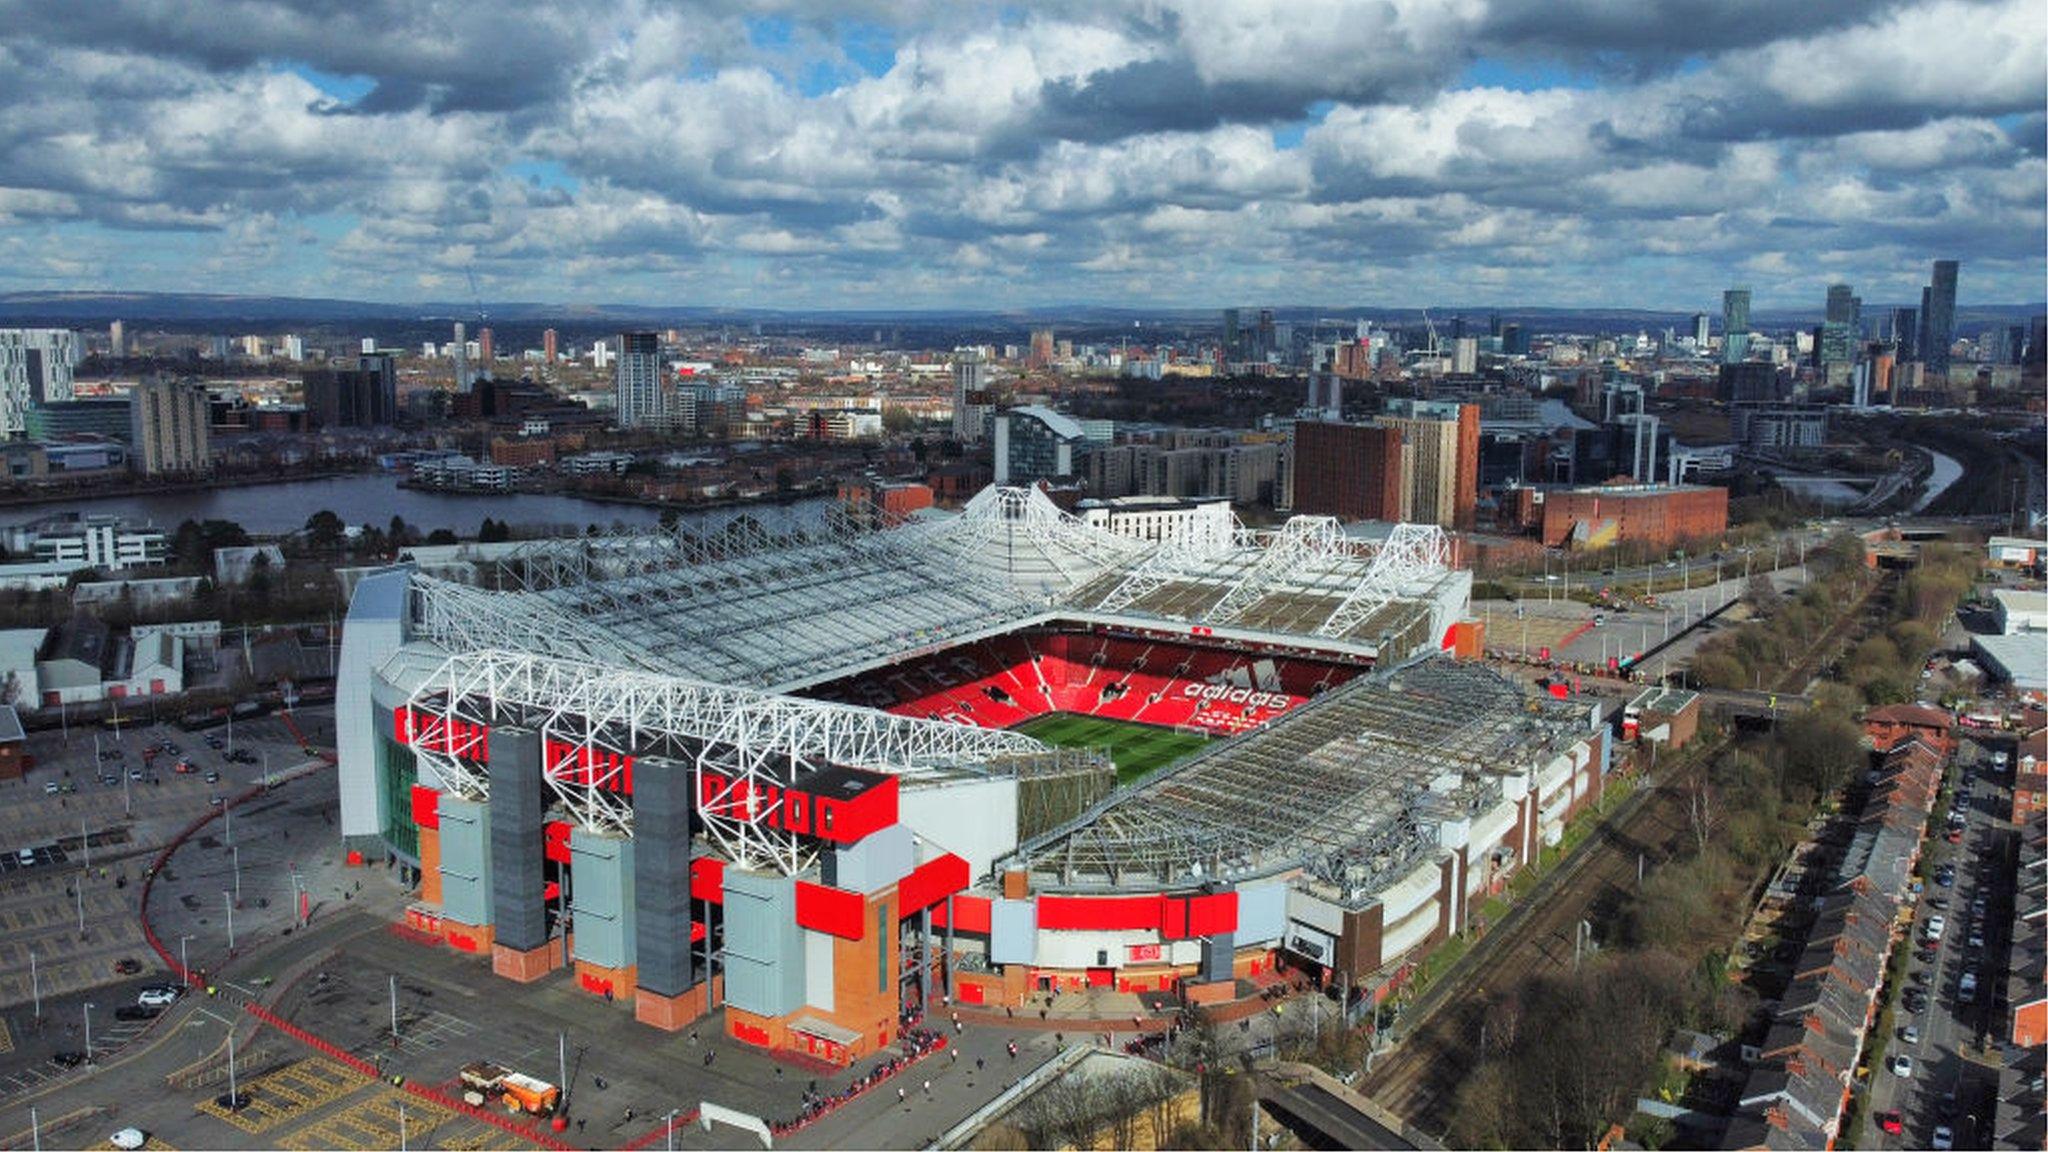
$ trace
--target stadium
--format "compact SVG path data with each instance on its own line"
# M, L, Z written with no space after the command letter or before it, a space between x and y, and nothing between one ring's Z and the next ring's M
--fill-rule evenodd
M570 968L577 986L671 1030L722 1007L725 1029L741 1041L843 1064L879 1049L923 1003L1019 1007L1033 992L1104 987L1200 1004L1232 999L1280 967L1380 993L1598 795L1610 748L1594 708L1531 694L1472 659L1482 641L1466 614L1470 585L1438 528L1401 524L1380 538L1352 538L1331 518L1297 517L1273 530L1245 529L1222 502L1189 503L1129 534L1084 524L1032 489L989 488L962 509L873 530L844 522L774 536L745 518L708 537L671 532L540 541L378 571L357 582L345 632L337 710L342 831L351 853L397 861L418 884L407 923L523 982Z

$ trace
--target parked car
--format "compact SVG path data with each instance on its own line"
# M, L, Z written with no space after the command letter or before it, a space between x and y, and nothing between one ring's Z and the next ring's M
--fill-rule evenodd
M68 1069L77 1068L88 1061L85 1053L77 1051L58 1051L51 1056L51 1062L62 1068Z
M114 1148L127 1152L135 1152L145 1147L149 1138L147 1133L137 1128L127 1127L115 1132L108 1137L108 1141Z
M204 781L210 784L219 782L221 778L220 772L211 770L204 775Z
M1921 1039L1916 1025L1907 1024L1899 1030L1899 1037L1904 1043L1917 1045Z
M231 1093L221 1093L214 1098L214 1104L218 1107L231 1112L248 1108L252 1100L249 1092L238 1092Z
M1930 1146L1937 1152L1949 1152L1954 1146L1954 1135L1953 1130L1948 1124L1937 1125L1933 1131Z
M159 985L143 989L138 995L137 1002L140 1006L166 1007L175 1003L179 996L179 990L174 986Z
M55 795L61 792L61 786L58 781L53 780L46 782L44 790L47 795Z
M141 972L142 966L140 961L131 957L124 957L115 962L114 969L117 974L126 975L133 975Z
M1903 1079L1911 1079L1913 1075L1913 1062L1911 1057L1903 1054L1894 1054L1888 1062L1889 1069L1894 1076Z
M1880 1128L1885 1134L1897 1135L1903 1132L1903 1119L1901 1113L1895 1110L1878 1113L1877 1120Z

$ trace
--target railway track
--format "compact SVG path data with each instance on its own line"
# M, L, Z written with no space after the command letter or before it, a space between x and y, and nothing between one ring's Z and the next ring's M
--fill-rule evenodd
M1727 738L1670 762L1655 780L1648 780L1567 859L1465 956L1446 978L1410 1006L1408 1033L1399 1046L1376 1062L1375 1073L1360 1085L1363 1092L1419 1130L1442 1136L1449 1127L1458 1087L1481 1063L1491 991L1506 989L1529 975L1569 970L1573 962L1575 928L1581 920L1592 922L1597 935L1625 906L1639 875L1673 857L1691 834L1686 811L1687 785L1727 746ZM1779 691L1801 691L1830 659L1881 620L1894 576L1872 583L1852 610L1843 614L1775 684Z

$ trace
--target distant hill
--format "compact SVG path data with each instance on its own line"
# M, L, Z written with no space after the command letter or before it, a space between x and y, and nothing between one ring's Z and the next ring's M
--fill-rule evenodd
M343 299L188 293L0 292L0 325L97 326L118 318L132 325L219 326L381 322L472 321L479 310L474 302L385 303ZM1079 305L1002 309L786 309L500 301L482 306L493 324L656 325L673 323L750 322L848 324L911 322L1006 328L1033 326L1101 328L1220 324L1221 308L1144 308ZM1443 333L1459 317L1468 330L1483 333L1492 315L1539 331L1618 332L1689 327L1692 312L1607 308L1562 308L1498 305L1430 306L1428 312ZM1274 305L1275 319L1298 327L1331 327L1362 317L1381 327L1422 324L1423 309L1353 305ZM1958 308L1958 324L2022 323L2048 309L2044 304L1971 304ZM1758 312L1754 323L1766 330L1819 323L1821 309ZM1866 313L1881 316L1891 305L1870 304ZM1718 322L1718 307L1703 310ZM1257 306L1244 307L1255 318Z

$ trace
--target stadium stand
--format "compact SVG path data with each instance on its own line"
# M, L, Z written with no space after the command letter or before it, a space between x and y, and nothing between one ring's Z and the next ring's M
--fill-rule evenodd
M1063 633L1019 633L982 641L827 684L811 693L821 698L870 706L901 716L1005 729L1048 713L1071 713L1158 726L1196 728L1218 735L1250 731L1356 675L1359 669L1338 664L1112 636Z

